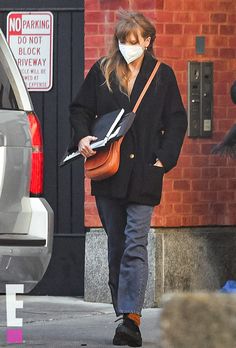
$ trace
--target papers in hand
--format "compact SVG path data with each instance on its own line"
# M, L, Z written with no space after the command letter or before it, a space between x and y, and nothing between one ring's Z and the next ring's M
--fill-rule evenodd
M72 153L67 155L64 157L62 163L61 161L61 165L62 165L71 160L80 155L80 153L78 149L77 151L73 152Z
M121 119L125 111L123 108L117 114L117 110L113 112L104 115L97 118L94 124L93 123L91 134L96 137L98 139L90 143L91 148L93 149L97 149L106 146L107 143L113 138L118 136L121 127L119 125L116 129L116 127Z
M91 129L91 135L97 137L97 140L90 142L91 149L98 150L103 148L111 142L117 140L121 137L124 136L131 126L134 120L135 114L132 112L124 114L125 110L123 109L116 110L111 112L97 117L93 123ZM69 163L76 158L81 155L77 148L74 152L66 153L59 166L63 166L68 163Z

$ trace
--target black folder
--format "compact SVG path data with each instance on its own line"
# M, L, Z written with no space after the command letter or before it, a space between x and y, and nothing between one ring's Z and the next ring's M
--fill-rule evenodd
M130 128L133 122L135 117L135 112L130 112L124 115L125 109L119 109L109 113L96 117L92 125L91 130L91 135L96 136L97 140L91 142L90 144L91 148L97 151L103 149L112 142L117 140L121 137L125 135ZM77 148L72 150L67 149L59 165L59 166L63 166L71 162L77 158L82 155Z

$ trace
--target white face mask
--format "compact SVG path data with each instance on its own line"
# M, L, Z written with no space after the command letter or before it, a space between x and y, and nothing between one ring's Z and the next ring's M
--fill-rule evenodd
M138 44L134 45L122 44L119 40L119 49L120 51L127 63L128 64L132 62L138 58L143 54L144 50L144 48L140 45Z

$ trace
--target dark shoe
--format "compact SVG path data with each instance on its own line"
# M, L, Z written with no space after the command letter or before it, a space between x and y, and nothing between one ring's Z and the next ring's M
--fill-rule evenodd
M131 347L141 347L142 345L142 339L141 334L139 328L134 322L134 321L130 319L125 315L123 316L124 317L117 320L123 319L123 323L120 323L116 329L115 335L113 339L113 345L119 345L119 346L123 345L127 345Z
M123 339L120 337L118 336L120 335L115 334L114 338L113 339L113 345L120 346L124 346L128 345L127 341Z
M116 331L115 335L113 339L113 345L122 346L126 345L128 344L126 340L122 339L122 337L121 337L117 334L117 330L119 326L123 325L123 323L120 323L117 328ZM120 320L123 320L124 321L125 314L120 318L119 318L116 320L114 321L116 322Z

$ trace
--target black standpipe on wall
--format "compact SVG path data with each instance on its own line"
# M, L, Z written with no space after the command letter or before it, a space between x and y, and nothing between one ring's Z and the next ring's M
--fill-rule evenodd
M198 137L203 138L212 136L212 129L213 101L213 62L202 62L192 61L188 63L188 137Z

